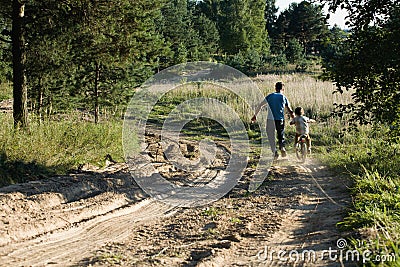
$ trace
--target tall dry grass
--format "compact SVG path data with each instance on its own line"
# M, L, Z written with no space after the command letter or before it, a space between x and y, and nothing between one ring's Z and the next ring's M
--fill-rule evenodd
M254 80L262 91L266 94L276 91L274 89L276 81L282 81L285 85L285 89L284 93L288 98L291 103L292 109L298 106L302 106L306 111L308 110L310 116L317 118L317 117L322 116L327 117L334 110L334 103L341 104L347 104L352 102L351 93L353 92L344 92L343 94L335 93L335 85L331 82L327 81L323 81L306 74L282 74L280 75L271 74L267 75L261 75L254 78Z

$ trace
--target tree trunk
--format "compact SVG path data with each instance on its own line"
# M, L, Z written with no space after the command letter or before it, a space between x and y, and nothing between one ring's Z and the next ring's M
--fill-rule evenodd
M12 33L11 40L12 38L13 71L13 108L14 126L17 127L27 128L28 126L27 94L27 85L25 71L25 61L24 44L25 46L23 31L23 26L24 12L25 4L18 0L13 0L12 5Z
M98 63L96 63L95 79L94 90L94 98L95 96L94 103L94 110L95 122L97 125L99 118L99 93L98 86L99 88L100 71L100 67Z
M47 119L50 119L50 117L52 113L52 111L53 97L50 91L48 98L47 99Z
M39 79L38 89L37 101L37 105L36 110L39 121L40 122L42 121L43 113L42 115L43 105L43 99L44 95L43 91L44 91L42 87L41 79Z

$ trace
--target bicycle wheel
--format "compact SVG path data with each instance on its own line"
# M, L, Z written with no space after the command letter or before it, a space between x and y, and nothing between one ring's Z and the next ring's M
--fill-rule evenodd
M302 160L302 149L301 142L297 142L296 144L296 148L295 149L296 155L298 159L298 160Z
M301 145L301 158L302 162L305 162L307 155L307 147L305 142L302 142Z

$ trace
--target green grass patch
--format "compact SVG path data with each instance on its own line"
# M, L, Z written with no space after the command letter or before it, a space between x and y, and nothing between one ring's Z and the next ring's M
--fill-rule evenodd
M350 176L354 183L352 188L353 206L339 226L347 230L354 230L353 243L354 247L360 251L372 251L365 266L400 266L400 260L400 144L389 137L389 133L387 129L360 128L360 132L343 133L338 137L331 141L331 145L325 147L325 153L320 157L323 161L336 171Z
M72 116L72 115L59 121L53 121L49 120L39 123L31 120L29 131L19 130L14 130L12 117L8 114L0 114L0 121L2 126L0 130L0 186L4 185L38 179L51 175L58 174L64 174L70 170L75 169L82 164L89 163L102 167L105 163L105 158L108 153L115 161L123 161L122 136L122 121L118 120L111 120L97 124L81 120Z

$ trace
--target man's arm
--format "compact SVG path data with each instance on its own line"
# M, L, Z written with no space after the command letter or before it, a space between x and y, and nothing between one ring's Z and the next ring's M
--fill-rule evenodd
M287 109L289 113L291 118L293 119L295 117L294 114L293 110L291 109L290 105L286 105L286 109Z
M257 107L255 111L255 113L251 120L253 122L257 121L256 120L256 117L263 106L264 107L266 104L267 106L267 103L265 99L257 106Z

